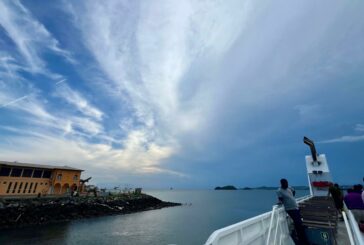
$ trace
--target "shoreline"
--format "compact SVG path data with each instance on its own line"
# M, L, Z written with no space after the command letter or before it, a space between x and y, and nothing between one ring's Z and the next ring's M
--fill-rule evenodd
M0 230L50 224L75 220L97 217L115 215L120 215L159 209L168 207L181 206L181 203L165 202L152 196L146 194L132 195L125 195L121 194L116 196L98 197L55 197L33 198L21 199L23 198L14 198L0 199Z

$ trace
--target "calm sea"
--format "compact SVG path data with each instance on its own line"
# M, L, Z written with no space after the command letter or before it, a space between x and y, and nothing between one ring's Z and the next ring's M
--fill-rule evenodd
M6 230L0 231L0 244L100 244L161 245L173 244L186 245L203 244L214 230L243 220L270 210L276 202L275 191L258 190L221 191L205 190L170 190L166 191L146 191L146 193L166 201L178 202L186 204L180 207L167 208L125 215L101 217L74 221L52 225ZM297 191L297 197L308 194L308 191Z

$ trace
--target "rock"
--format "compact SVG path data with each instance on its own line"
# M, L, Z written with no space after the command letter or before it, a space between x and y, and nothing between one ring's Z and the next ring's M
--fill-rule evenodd
M66 220L85 218L105 215L122 214L166 207L176 206L182 204L176 203L162 202L161 200L144 194L136 196L131 196L125 195L106 197L100 197L96 198L92 197L73 197L72 199L63 197L53 198L55 197L46 197L34 199L12 199L0 200L0 228L19 226L24 226L36 224L44 224L53 222L68 221Z

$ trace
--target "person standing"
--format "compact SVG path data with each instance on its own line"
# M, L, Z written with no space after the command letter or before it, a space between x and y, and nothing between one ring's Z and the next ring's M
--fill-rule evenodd
M295 197L295 190L291 187L289 187L288 182L285 178L280 180L281 186L277 191L277 195L279 200L283 205L285 209L285 210L292 219L294 223L295 229L297 233L300 244L308 244L304 228L302 224L302 218L296 201L294 195Z
M328 195L331 195L334 201L336 209L337 209L340 214L343 209L343 195L341 190L338 184L334 183L336 184L331 184L329 188L329 192Z

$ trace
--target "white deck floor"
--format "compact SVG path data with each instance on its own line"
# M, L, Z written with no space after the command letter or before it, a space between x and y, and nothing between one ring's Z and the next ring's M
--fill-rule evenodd
M339 221L337 225L337 232L335 238L336 236L336 241L338 245L343 244L350 244L349 236L348 236L346 228L344 221Z

